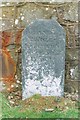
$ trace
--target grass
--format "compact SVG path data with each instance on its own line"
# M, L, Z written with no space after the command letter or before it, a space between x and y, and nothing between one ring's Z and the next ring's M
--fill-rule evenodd
M2 117L2 94L0 94L0 107L1 105L0 110L0 120Z
M34 109L38 107L36 107L36 103L35 106L32 106L32 103L30 107L30 105L26 106L27 102L26 104L26 101L20 101L20 105L18 106L13 107L11 106L10 105L8 101L3 94L3 99L2 110L2 114L3 118L78 118L78 109L76 108L70 108L66 110L61 110L58 108L54 108L54 111L52 112L45 112L44 109L42 110L37 111L39 110L37 109L38 110ZM36 95L31 98L34 99L34 101L36 101L40 99L41 99L40 96L41 95ZM0 92L0 96L1 98L1 94ZM30 99L29 100L30 102Z

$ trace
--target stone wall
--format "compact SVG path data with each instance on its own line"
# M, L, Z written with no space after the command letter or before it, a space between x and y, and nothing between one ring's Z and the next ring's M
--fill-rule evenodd
M0 9L2 9L2 14L0 17L0 18L4 18L2 20L2 26L0 29L3 29L3 31L12 32L11 41L7 47L10 51L12 57L13 55L13 58L17 66L17 69L16 74L18 75L18 79L22 80L21 79L21 43L21 39L18 39L18 43L17 46L15 41L16 39L15 35L20 34L17 36L20 36L23 29L31 22L36 19L52 19L54 16L60 24L65 28L66 34L66 68L65 87L65 91L72 92L78 89L78 53L78 3L76 2L67 2L62 1L62 3L49 2L47 3L48 2L28 3L29 2L16 4L10 3L6 5L8 6L2 7ZM11 44L14 43L14 45ZM20 31L21 29L21 33ZM19 52L16 52L17 51Z

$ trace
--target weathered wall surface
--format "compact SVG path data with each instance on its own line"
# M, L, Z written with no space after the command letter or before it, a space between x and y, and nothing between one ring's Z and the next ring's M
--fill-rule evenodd
M43 3L42 1L37 3L24 3L16 4L16 2L14 7L13 4L9 3L8 6L9 7L2 7L2 15L0 15L0 21L2 17L3 18L2 27L0 29L2 28L4 30L12 31L13 34L12 41L14 40L15 42L15 32L16 32L20 29L24 29L29 23L36 19L52 19L54 16L58 21L64 28L66 32L66 71L65 86L65 90L67 90L67 86L69 91L75 91L73 90L77 89L78 83L78 3L73 1L73 2L70 3L70 1L64 2L64 0L57 0L58 3L54 3L56 2L45 3L47 2ZM13 47L8 46L8 50L9 48L12 52L11 53L15 61L19 64L18 69L18 73L17 73L20 77L20 73L19 69L21 68L21 65L18 63L22 61L21 60L20 53L15 56L14 51L15 51L20 48L20 44L13 50L12 51ZM61 3L58 2L63 2ZM68 83L68 87L67 85Z
M62 2L60 3L69 2L79 2L79 0L17 0L17 2L48 2L52 3L57 2L57 3ZM1 0L0 2L16 2L16 0Z

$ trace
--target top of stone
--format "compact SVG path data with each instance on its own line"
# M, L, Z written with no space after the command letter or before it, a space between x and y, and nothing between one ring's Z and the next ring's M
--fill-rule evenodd
M24 50L26 46L26 45L30 44L31 46L31 43L33 47L34 43L37 47L37 40L38 42L41 46L44 46L43 43L46 45L46 50L49 44L48 42L50 41L50 45L52 41L54 44L52 44L53 49L54 53L54 54L58 54L63 51L63 46L65 45L63 45L65 42L65 31L63 27L55 20L57 19L52 18L54 19L39 19L34 21L30 24L29 24L25 30L23 32L22 39L23 37L22 44ZM59 45L56 47L54 46ZM44 41L46 42L43 42Z
M65 31L63 27L57 22L56 18L51 18L53 19L37 19L30 23L27 27L27 28L24 29L23 33L24 34L22 35L27 34L28 37L32 35L35 36L35 34L38 36L42 34L43 35L45 31L48 32L48 35L50 30L51 34L54 33L55 34L56 32L56 35L57 33L60 38L59 33L63 35L64 36L65 35ZM55 31L55 33L53 32Z

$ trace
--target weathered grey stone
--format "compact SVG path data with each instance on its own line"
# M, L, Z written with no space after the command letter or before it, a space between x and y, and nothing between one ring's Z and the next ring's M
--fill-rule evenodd
M33 22L23 31L22 42L22 79L23 99L27 98L35 94L40 94L43 96L62 96L64 93L64 81L65 63L65 36L66 38L65 32L61 25L54 19L50 20L44 19L45 20L41 19Z
M78 75L79 77L78 72L78 66L73 66L75 67L71 67L70 70L70 78L74 80L78 80Z
M64 12L64 18L63 19L71 21L78 21L78 3L74 3L74 2L67 7L66 8Z
M66 60L69 61L74 60L78 60L78 50L74 48L75 49L70 50L72 49L67 49L66 52Z
M26 0L27 3L28 2L46 2L55 3L56 2L57 3L62 2L60 3L69 2L79 2L79 0ZM18 0L18 2L21 2L21 0ZM4 1L5 1L6 0L4 0ZM14 2L14 1L13 0L13 2ZM25 0L24 0L24 1L25 1Z

